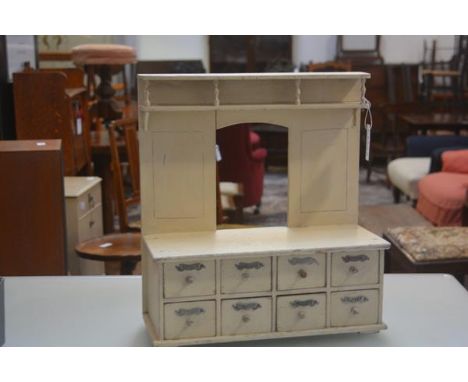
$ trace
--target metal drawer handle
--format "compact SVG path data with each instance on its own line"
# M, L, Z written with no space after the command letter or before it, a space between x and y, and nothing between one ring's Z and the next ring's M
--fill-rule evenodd
M244 270L255 269L257 270L265 266L264 265L264 264L260 262L256 261L252 262L240 262L234 265L239 270Z
M370 260L370 258L366 255L345 255L347 256L342 256L342 260L346 263L351 262L362 262Z
M89 205L94 206L94 198L92 194L88 194L88 204L91 204Z
M319 265L318 261L313 257L293 257L288 259L289 264L294 265L301 265L305 264L309 265L314 264Z
M176 315L180 317L184 316L197 315L204 313L205 313L205 310L202 308L198 307L194 307L189 309L181 308L175 311Z
M194 270L199 271L205 268L206 268L204 264L200 263L196 263L192 264L179 264L174 267L180 272Z
M246 310L254 310L254 311L260 308L261 308L261 304L257 303L237 303L233 305L232 304L233 309L237 311Z
M90 220L89 223L89 227L92 228L94 226L95 222L94 220Z
M319 303L317 300L313 299L309 299L307 300L295 300L291 302L290 303L290 304L293 308L304 307L308 306L313 307L319 304Z
M361 295L353 297L347 296L341 298L341 301L346 304L351 303L363 303L369 301L369 300L366 296L362 295Z

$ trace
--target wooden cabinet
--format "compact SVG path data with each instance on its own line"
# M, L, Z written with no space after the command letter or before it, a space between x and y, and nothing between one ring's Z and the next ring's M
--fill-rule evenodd
M86 88L68 88L69 81L65 73L57 71L33 71L29 72L14 73L13 79L16 126L16 139L62 139L64 174L70 176L75 175L86 168L89 163L89 144L86 96Z
M66 275L65 209L63 179L63 160L60 140L45 140L43 141L0 141L0 177L2 184L0 188L0 274L4 276Z
M101 198L101 179L97 177L64 177L66 208L67 234L67 247L68 273L74 275L94 275L105 274L104 263L102 262L83 259L79 258L74 249L77 244L83 241L99 237L103 235L103 224Z
M148 75L139 77L141 190L142 196L142 227L143 305L145 322L155 345L179 345L339 333L376 332L386 327L382 320L384 250L389 246L385 240L358 226L358 172L360 116L367 73L297 73L209 75ZM286 127L288 131L288 227L230 229L216 231L215 158L215 131L234 124L251 122L269 123Z

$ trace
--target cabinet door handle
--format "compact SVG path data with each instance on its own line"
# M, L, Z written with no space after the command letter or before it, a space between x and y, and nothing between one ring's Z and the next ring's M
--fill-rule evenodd
M206 268L204 264L200 263L195 263L191 264L179 264L174 267L180 272L194 270L199 271L205 268Z
M255 269L257 270L265 266L264 265L264 264L258 261L253 261L255 262L240 262L234 265L239 270L244 270Z
M205 312L206 311L202 308L198 307L194 307L189 309L181 308L175 311L176 315L180 317L184 316L199 315Z
M314 264L319 265L318 261L313 257L293 257L288 259L289 264L294 265L302 265L306 264L309 265Z
M233 309L237 311L248 310L254 310L254 311L260 308L261 308L261 304L257 303L237 303L233 305L232 304Z
M313 307L319 304L319 303L317 300L313 299L310 299L306 300L295 300L290 302L290 304L293 308L304 307L308 306Z
M364 262L370 260L370 258L366 255L344 255L346 256L342 256L342 258L343 262L347 263L352 262Z
M367 296L361 295L353 297L349 296L346 296L341 298L342 303L349 304L360 303L364 303L370 300L366 297Z

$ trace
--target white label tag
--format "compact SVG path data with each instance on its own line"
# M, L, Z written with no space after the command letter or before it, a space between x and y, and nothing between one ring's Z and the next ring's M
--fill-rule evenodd
M102 244L98 246L101 248L107 248L112 246L113 244L109 242L105 243Z
M221 161L222 158L219 147L220 146L216 145L216 160L217 162Z
M77 118L76 121L76 135L82 135L82 120L81 118Z
M369 162L370 158L370 152L371 134L371 126L370 124L366 124L365 128L366 130L366 141L365 156L365 160Z

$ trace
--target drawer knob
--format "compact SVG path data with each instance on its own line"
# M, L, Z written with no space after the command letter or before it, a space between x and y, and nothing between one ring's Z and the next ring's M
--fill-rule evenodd
M298 274L300 277L301 278L305 278L307 277L307 273L304 269L300 269L298 272Z
M243 315L242 318L242 322L247 323L250 321L250 317L247 315Z
M358 268L357 268L354 266L350 266L349 268L349 272L353 274L355 274L359 272Z
M89 222L89 226L91 229L94 225L96 223L92 220L90 220Z
M194 322L193 320L189 319L187 319L186 322L186 326L188 326L188 327L192 325Z
M194 280L193 276L188 276L185 278L185 281L187 284L191 284L195 281Z
M241 275L242 279L245 280L249 279L250 275L248 272L243 272Z
M359 314L359 312L355 307L351 307L350 310L351 314L355 315Z
M305 316L305 312L301 311L299 311L297 315L299 319L304 319L306 315Z

